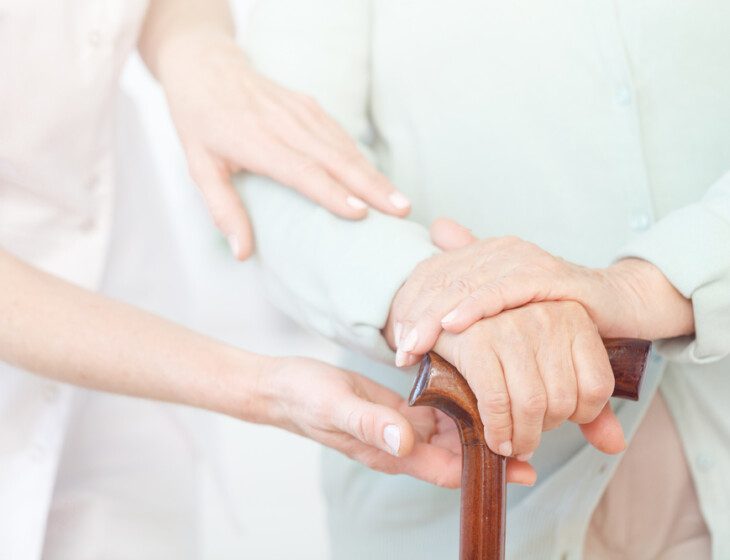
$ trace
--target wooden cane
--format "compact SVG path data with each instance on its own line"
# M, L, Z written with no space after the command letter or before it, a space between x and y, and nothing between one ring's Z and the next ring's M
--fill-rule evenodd
M476 398L465 380L453 366L434 352L424 357L408 402L411 406L426 405L441 410L455 421L460 434L463 456L462 463L460 560L500 560L504 558L506 495L505 470L505 458L492 452L485 442L484 427L479 414ZM634 339L610 339L604 341L616 382L613 396L637 401L651 343L647 341Z

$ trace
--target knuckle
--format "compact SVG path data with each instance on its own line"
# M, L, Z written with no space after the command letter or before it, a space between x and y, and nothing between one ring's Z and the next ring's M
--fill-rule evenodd
M509 416L511 408L511 401L509 395L506 391L489 391L482 397L481 401L482 407L488 416L502 417ZM497 428L499 427L490 422L490 428Z
M564 270L566 266L566 261L559 257L554 256L551 254L536 246L536 250L539 251L538 256L543 267L549 272L555 273L560 272Z
M567 394L558 394L551 398L548 403L546 415L552 420L563 420L570 417L574 413L576 405L576 401L575 397Z
M470 294L470 299L475 302L478 302L482 300L488 299L500 301L503 299L503 287L500 281L492 281L482 286Z
M360 168L365 162L364 157L356 148L355 143L349 144L342 147L346 148L338 154L337 157L341 166L347 168Z
M541 433L537 432L533 434L527 434L521 437L519 441L515 442L514 454L517 455L533 452L538 446L540 442L540 434Z
M298 174L303 175L312 175L318 172L319 168L318 164L313 160L306 159L298 161L292 165L292 171Z
M373 421L372 415L368 413L359 414L353 411L348 414L347 425L350 432L359 440L364 441L369 427Z
M607 402L611 395L613 390L613 384L607 381L596 383L589 386L583 391L582 399L584 404L593 408L602 407Z
M588 313L581 303L571 300L564 300L560 302L561 311L572 316L572 319L579 328L589 328L593 331L593 323Z
M486 321L482 320L474 324L461 334L458 338L460 345L460 351L465 353L466 356L471 356L484 358L486 356L485 351L491 354L495 353L489 342L496 337L497 330L494 325Z
M449 286L449 290L460 294L472 294L474 288L472 284L468 280L464 278L458 278L450 282Z
M421 312L418 318L419 321L424 321L430 324L431 322L440 320L441 316L437 308L433 306L429 306Z
M303 178L309 180L317 179L321 176L320 167L314 160L306 159L301 159L289 164L292 179L299 179Z
M528 307L529 312L532 320L540 323L541 325L546 326L553 322L555 310L553 305L547 304L543 304L539 305L533 305Z
M547 399L544 392L536 392L529 395L520 403L520 408L524 416L530 419L540 419L544 418L547 408Z

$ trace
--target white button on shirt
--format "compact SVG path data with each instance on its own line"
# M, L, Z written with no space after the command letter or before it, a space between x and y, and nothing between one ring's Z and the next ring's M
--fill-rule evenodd
M85 2L74 0L58 2L31 2L12 0L4 3L5 19L0 37L0 73L4 85L0 90L0 211L0 246L48 271L90 288L99 284L110 225L113 163L110 156L115 99L121 68L135 44L147 0ZM105 192L103 196L89 197L87 187L93 181Z

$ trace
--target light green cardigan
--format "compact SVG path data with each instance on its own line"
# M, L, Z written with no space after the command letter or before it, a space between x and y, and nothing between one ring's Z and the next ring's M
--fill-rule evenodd
M290 191L259 177L239 180L255 223L260 262L268 277L273 299L296 319L350 349L343 363L405 392L411 379L383 364L393 359L380 334L392 297L417 262L435 253L425 226L442 214L459 220L480 236L518 234L565 258L590 266L604 266L620 256L637 256L655 263L681 292L694 301L697 335L693 339L665 341L659 345L667 360L654 356L641 403L619 405L619 415L629 435L634 432L659 382L683 440L717 558L730 558L730 476L730 357L730 175L720 178L730 167L730 4L722 0L677 4L602 0L558 2L466 0L446 4L435 0L261 0L248 37L252 60L264 71L286 85L311 94L369 149L374 159L415 204L411 221L399 220L373 212L364 222L343 222ZM372 473L338 456L325 456L324 485L329 499L333 557L343 560L453 558L458 547L458 494L406 479ZM510 489L508 551L510 558L580 558L587 521L618 461L584 445L573 425L547 433L534 460L541 478L533 489Z

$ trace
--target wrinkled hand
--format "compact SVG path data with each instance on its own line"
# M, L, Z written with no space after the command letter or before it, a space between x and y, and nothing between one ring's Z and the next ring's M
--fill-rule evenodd
M624 259L605 269L592 269L576 265L554 256L533 244L515 237L507 237L478 240L467 230L450 220L439 220L431 227L432 237L436 244L448 250L421 263L414 271L393 302L391 313L398 349L398 364L403 365L414 363L433 346L442 330L458 334L482 318L492 317L507 309L513 309L533 302L554 301L575 301L582 305L604 338L618 337L641 338L652 340L693 333L694 327L691 302L683 297L653 264L637 259Z
M461 448L458 433L453 421L438 411L425 407L409 408L403 398L396 393L360 375L342 370L315 360L300 358L283 358L275 360L275 366L262 380L271 398L269 422L335 449L375 470L395 474L406 474L437 485L453 488L460 486L461 466ZM536 476L534 470L526 463L510 461L507 468L507 481L533 485Z
M266 175L296 190L341 217L358 220L366 215L368 205L387 213L404 217L411 203L392 184L369 163L346 132L327 115L313 99L279 86L256 72L233 40L221 34L201 33L182 36L160 56L158 76L166 94L173 119L185 151L191 176L200 188L215 223L228 239L235 257L245 259L253 249L252 232L245 208L231 182L231 175L240 170Z
M441 221L432 227L433 240L447 252L422 263L399 291L393 303L385 334L394 347L398 346L397 365L414 365L423 353L433 348L461 371L476 394L485 427L485 437L492 450L507 456L515 455L527 459L537 446L542 431L556 427L567 419L579 423L587 440L600 450L610 453L621 451L625 445L621 427L607 402L613 390L614 381L606 352L591 316L581 304L571 300L530 304L531 298L513 306L496 306L496 312L473 314L469 320L443 331L441 319L454 307L479 290L480 283L491 274L499 281L526 266L529 270L530 286L540 287L540 282L531 282L543 267L559 267L562 262L544 264L550 256L533 246L525 247L523 252L509 250L522 242L510 239L480 245L467 230L449 221ZM536 301L550 299L552 285L546 281L548 287ZM536 265L530 264L527 254L541 256ZM611 334L609 323L605 328ZM510 263L512 257L518 264Z
M543 431L552 429L569 420L580 424L586 439L598 449L607 453L617 453L625 448L622 428L607 403L614 389L614 379L605 348L589 316L580 305L574 302L548 302L529 305L502 313L495 317L481 320L459 334L442 333L433 349L456 367L465 378L474 392L485 429L485 438L492 451L524 461L529 460L539 443Z

